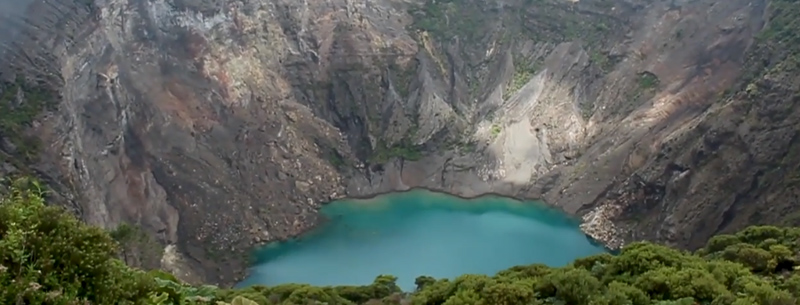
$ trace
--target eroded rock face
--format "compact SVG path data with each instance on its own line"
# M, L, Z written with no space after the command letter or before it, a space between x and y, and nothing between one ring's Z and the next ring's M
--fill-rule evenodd
M316 223L318 205L344 193L342 176L324 157L332 151L352 159L343 133L299 99L298 86L308 81L290 71L294 61L308 60L315 51L307 48L314 34L323 45L332 25L316 23L319 31L304 23L295 23L292 18L308 20L313 16L344 17L345 3L298 9L297 3L225 3L204 10L161 1L111 1L102 5L82 42L63 51L64 99L59 110L43 121L45 149L54 169L79 192L82 216L87 222L111 228L121 222L131 222L146 228L171 250L167 262L186 261L197 266L195 279L231 283L245 267L241 263L246 249L255 243L297 235ZM314 33L292 33L287 27ZM319 66L320 71L305 70L310 73L324 73L324 66Z
M423 186L470 197L491 192L521 197L539 198L585 219L584 231L615 248L631 240L648 239L694 248L713 234L760 222L779 223L796 211L794 177L798 73L751 68L767 57L772 68L785 58L772 47L754 47L754 37L764 28L768 1L594 1L478 1L417 3L397 0L344 1L98 0L79 26L71 26L69 44L60 32L50 42L64 83L59 107L37 121L33 132L46 144L36 168L86 221L111 229L124 222L139 225L166 247L160 265L188 281L231 284L241 277L245 268L243 258L254 245L296 235L318 223L318 205L333 199Z

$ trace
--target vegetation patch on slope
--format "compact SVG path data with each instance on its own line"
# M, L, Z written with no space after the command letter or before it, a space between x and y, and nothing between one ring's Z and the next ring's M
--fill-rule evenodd
M413 292L401 292L391 275L379 275L371 285L356 286L317 287L303 284L287 284L270 287L255 286L244 289L225 289L212 286L193 286L182 283L173 276L158 270L147 272L128 267L116 257L118 246L107 232L84 224L59 208L45 205L45 192L39 184L30 180L16 180L0 202L0 304L293 304L449 304L557 304L561 305L620 304L642 305L661 304L787 304L797 304L800 293L800 228L752 227L733 235L721 235L711 239L706 247L693 254L649 243L635 243L624 248L619 255L603 254L579 259L564 268L552 268L539 264L512 267L495 275L464 275L451 280L421 276L416 279L417 289Z
M630 103L634 105L638 105L640 101L644 98L650 98L655 94L660 83L660 81L657 76L649 72L645 71L637 75L637 79L636 86L629 94L628 98Z
M4 148L25 162L31 162L36 160L40 148L40 144L37 138L25 135L25 129L31 125L36 117L46 109L55 105L55 93L44 89L45 85L33 83L18 75L12 80L6 80L0 81L0 138L6 141L14 147L4 147L0 140L0 148Z
M457 37L466 41L475 41L480 33L485 32L485 27L492 18L493 14L498 12L495 8L488 13L484 8L488 4L481 2L446 0L426 0L424 4L412 7L408 12L414 17L414 23L409 30L416 31L424 31L429 33L441 42Z
M767 27L757 35L755 43L749 53L744 66L745 71L743 78L745 91L752 96L758 96L762 94L764 88L768 86L770 82L765 82L766 78L775 77L779 78L789 75L796 75L800 68L800 17L800 6L797 1L787 0L772 0L770 6Z
M526 84L533 78L541 65L541 62L534 62L523 60L519 63L515 64L515 69L513 77L512 77L508 86L503 93L503 99L506 100L510 98L513 94L517 92Z
M422 148L414 144L408 139L404 139L404 140L393 145L386 144L385 141L378 141L378 144L370 158L369 162L372 164L383 164L395 158L398 158L411 161L415 161L422 158Z
M426 0L423 4L414 6L408 12L415 19L409 30L423 32L419 39L441 68L443 77L447 78L448 73L440 54L443 47L436 45L456 42L465 58L480 58L485 50L502 50L511 49L529 53L529 43L558 43L570 41L581 41L583 46L590 54L591 63L601 72L610 70L619 59L611 58L608 54L608 44L613 41L612 37L624 32L624 21L614 16L614 5L606 1L584 1L572 3L567 1L553 0L529 0L494 2L485 2L442 0ZM530 60L515 64L515 73L506 85L502 96L504 100L509 98L516 92L535 74L540 63ZM489 76L484 63L477 64L473 66L468 65L465 74L470 97L474 99L482 96L482 90ZM531 54L514 54L515 58L523 58Z

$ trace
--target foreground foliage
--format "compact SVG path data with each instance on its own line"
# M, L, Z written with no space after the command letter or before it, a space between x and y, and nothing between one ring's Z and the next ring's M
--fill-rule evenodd
M180 283L173 275L159 271L146 272L127 267L116 257L117 245L106 231L83 224L59 208L45 205L41 188L33 181L17 180L0 203L0 304L323 304L491 304L502 305L525 304L602 305L733 304L737 305L758 304L788 305L798 303L800 294L800 228L751 227L733 235L721 235L711 239L706 247L693 254L649 243L636 243L628 246L618 255L602 254L580 259L563 268L552 268L539 264L513 267L494 275L464 275L452 280L422 276L416 279L417 291L402 293L391 275L378 276L372 285L362 286L317 287L301 284L290 284L271 287L257 286L244 289L223 289L213 286L192 286Z

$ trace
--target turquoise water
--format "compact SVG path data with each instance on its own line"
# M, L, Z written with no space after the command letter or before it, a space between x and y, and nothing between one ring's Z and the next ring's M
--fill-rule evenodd
M414 279L422 274L440 278L453 278L464 273L491 274L516 265L542 263L552 266L563 266L576 258L604 252L604 247L591 243L578 228L578 224L560 212L547 208L535 202L526 203L503 197L489 196L473 199L464 199L444 194L421 190L387 194L372 199L336 201L323 207L322 212L331 220L316 230L296 240L268 245L257 252L256 264L252 269L249 277L240 286L256 284L273 285L288 283L307 283L315 285L369 285L378 274L390 274L398 277L398 285L406 291L414 290Z

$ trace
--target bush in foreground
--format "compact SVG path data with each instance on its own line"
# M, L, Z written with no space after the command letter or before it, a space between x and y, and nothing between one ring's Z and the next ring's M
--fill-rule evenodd
M376 304L465 305L469 304L508 305L550 304L557 305L692 305L696 304L731 305L767 304L774 305L798 304L800 296L800 228L750 227L734 235L722 235L712 238L704 249L690 253L648 243L633 243L616 255L604 254L579 259L564 268L552 268L538 264L512 267L493 276L479 275L464 275L452 280L422 276L417 279L417 291L403 294L395 283L396 277L386 275L378 276L372 285L362 286L319 287L301 284L290 284L271 287L257 286L241 289L221 289L214 286L191 286L180 283L171 275L158 271L145 272L125 266L116 256L118 247L106 231L83 224L59 208L45 205L41 189L35 182L18 180L0 200L0 304L239 304L244 305L263 304Z

